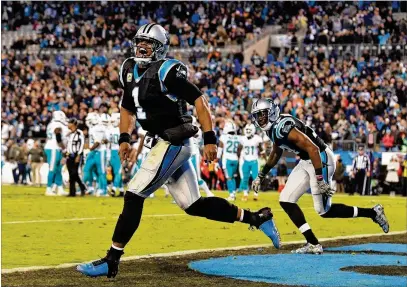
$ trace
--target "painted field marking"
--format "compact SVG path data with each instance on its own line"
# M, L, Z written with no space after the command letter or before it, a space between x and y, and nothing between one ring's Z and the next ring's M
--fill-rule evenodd
M60 219L40 220L18 221L8 221L1 223L4 224L22 224L39 223L60 222L81 221L95 220L112 219L116 219L119 217L117 216L115 217L104 217L82 218L70 218ZM177 213L173 214L151 214L143 215L142 218L166 217L188 216L188 214L184 213ZM281 209L274 209L271 211L276 212L282 212L285 210ZM314 209L310 207L311 208L302 208L302 210L305 210Z
M121 258L121 261L127 261L143 259L163 257L173 257L207 252L220 251L239 250L251 248L259 248L270 247L273 245L271 244L250 245L230 247L224 247L208 249L202 249L181 251L166 253L159 253L144 255L132 256ZM55 266L42 266L20 267L8 269L2 269L1 273L6 274L18 272L24 272L49 269L54 269L67 268L75 266L82 263L65 263ZM390 232L386 234L381 233L371 234L364 234L345 236L341 236L330 238L324 238L318 240L321 242L325 242L344 239L351 239L367 237L386 236L393 235L406 234L407 230L400 231ZM296 241L291 241L283 243L283 246L287 246L291 245L304 243L304 240L300 240Z

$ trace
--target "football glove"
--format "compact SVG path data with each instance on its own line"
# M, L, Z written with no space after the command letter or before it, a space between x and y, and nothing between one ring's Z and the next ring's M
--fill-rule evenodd
M257 178L252 182L252 189L257 193L260 189L262 183L265 177L265 175L261 173L259 173Z
M331 188L329 184L322 180L321 181L317 181L318 189L319 194L324 194L330 197L335 193L335 190Z

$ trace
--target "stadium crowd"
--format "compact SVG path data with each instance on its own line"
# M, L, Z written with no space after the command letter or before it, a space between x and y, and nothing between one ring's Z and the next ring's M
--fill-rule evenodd
M220 47L230 44L240 44L247 40L252 40L266 25L280 25L289 33L291 44L296 45L299 37L304 38L304 43L321 45L346 43L397 44L406 45L407 19L394 20L393 9L397 11L401 4L396 0L390 5L386 2L360 1L356 4L341 2L290 2L286 1L274 2L144 2L139 5L137 2L102 2L100 4L89 2L49 2L44 5L28 2L13 2L9 5L2 5L2 31L10 31L18 29L23 25L31 25L38 34L34 37L21 37L12 45L12 49L24 49L30 45L38 45L41 49L48 48L64 49L68 48L92 48L102 46L112 49L125 49L131 46L131 39L138 27L146 23L155 22L164 26L171 33L170 42L173 47L201 47L205 46Z
M229 44L240 44L246 39L250 40L254 38L254 34L259 33L264 25L278 24L285 21L282 11L296 11L298 4L285 4L274 2L263 3L257 2L149 2L102 2L101 4L94 2L49 2L44 5L33 2L15 2L3 8L2 16L6 23L2 26L2 30L14 30L29 24L39 33L36 39L28 38L20 39L13 45L13 49L22 49L31 44L39 44L41 48L82 48L100 46L107 46L113 49L125 49L131 45L131 39L139 26L153 22L163 25L170 33L171 46L178 47L186 47L210 45L220 47ZM294 9L283 9L287 6Z
M189 78L206 94L215 118L217 134L221 134L225 118L232 118L237 125L241 135L243 127L250 121L249 113L253 98L265 97L273 99L279 103L282 111L297 117L313 128L326 143L336 142L336 149L341 148L344 141L356 142L378 151L398 151L407 152L407 65L398 50L383 50L375 56L366 49L358 59L351 55L339 56L337 49L329 50L322 48L299 56L297 49L287 49L285 58L279 58L271 49L266 59L254 52L250 65L244 65L242 53L223 55L215 50L203 59L193 54L188 60ZM226 29L226 43L232 43L234 29L240 29L245 38L256 29L266 24L286 24L289 31L297 32L304 28L306 43L324 44L321 38L325 31L333 31L332 37L345 41L345 34L360 31L377 37L374 43L380 43L383 29L391 35L386 41L406 43L406 26L403 20L396 24L391 15L391 10L377 8L372 3L358 7L342 3L315 4L311 2L298 4L273 2L266 5L248 2L190 3L173 4L154 2L141 2L141 9L132 2L104 2L100 6L90 2L62 2L45 4L13 2L2 6L3 30L14 30L25 24L42 25L39 40L49 42L46 47L64 48L68 45L80 45L93 48L98 45L119 45L119 49L128 48L136 27L149 21L156 21L163 24L171 33L172 46L185 46L189 35L193 32L195 40L200 38L208 40L203 44L220 45L217 40L212 43L210 39L219 39L219 25ZM95 48L92 57L75 56L16 53L15 49L7 50L3 49L1 57L2 73L2 151L5 157L11 158L8 152L28 138L45 138L47 125L54 110L63 110L68 118L74 117L78 119L86 133L85 118L88 113L95 111L101 114L118 112L121 93L118 80L118 71L125 55L109 57ZM282 16L281 11L294 11L283 5L302 5L291 15ZM251 83L260 78L261 88L251 89ZM255 19L251 29L247 29L248 19ZM124 24L133 15L134 23ZM21 168L28 162L21 158Z

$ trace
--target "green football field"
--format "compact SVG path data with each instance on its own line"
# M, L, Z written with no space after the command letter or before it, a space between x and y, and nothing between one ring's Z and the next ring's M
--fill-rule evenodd
M88 197L82 198L44 197L44 188L2 186L2 269L35 266L46 266L87 261L103 256L111 243L111 236L118 216L122 210L123 198L102 198ZM232 224L214 222L205 219L187 216L178 206L172 203L172 199L164 197L164 192L160 190L156 193L156 197L145 201L143 216L139 229L125 250L125 256L140 255L188 250L205 249L270 243L269 239L260 231L253 232L248 230L247 225L238 223ZM322 219L314 211L311 197L305 194L299 203L315 233L321 238L349 235L381 233L381 229L369 219ZM401 231L406 229L406 198L384 196L376 197L365 197L341 195L334 195L334 201L364 207L371 207L378 203L383 205L390 224L390 231ZM260 201L241 202L239 194L236 205L254 210L269 205L273 210L275 219L284 242L303 239L279 205L277 192L260 193ZM216 196L227 197L227 192L216 192Z

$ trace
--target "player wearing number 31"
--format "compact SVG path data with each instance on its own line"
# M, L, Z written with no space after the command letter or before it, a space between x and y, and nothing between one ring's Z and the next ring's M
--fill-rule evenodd
M371 218L374 222L378 223L386 234L389 230L389 225L384 213L383 207L379 204L371 209L348 206L341 204L331 204L333 190L330 185L336 166L333 152L318 136L312 129L296 118L286 114L280 114L279 108L273 101L266 99L259 99L253 103L251 113L256 125L266 132L273 144L272 151L264 167L257 178L253 183L253 190L258 190L266 174L278 163L283 151L293 152L298 155L301 159L289 176L286 184L280 195L280 204L293 222L302 233L308 242L305 246L294 251L296 253L312 253L319 254L323 252L322 248L307 222L302 211L296 203L300 198L310 187L314 204L314 208L319 215L325 218L341 218L362 217Z
M194 106L203 132L205 158L210 161L215 160L217 153L217 142L207 101L198 88L187 80L187 68L179 61L165 58L169 48L169 36L164 28L156 24L148 24L140 27L133 40L134 57L124 60L120 70L120 82L124 91L121 103L120 122L119 154L122 161L128 160L131 153L130 136L135 127L135 119L146 132L144 143L152 149L129 183L124 198L124 206L113 234L113 242L105 258L77 266L77 270L88 276L116 276L120 259L124 248L139 226L145 199L165 183L177 204L189 215L203 217L217 221L232 223L237 220L262 230L271 239L276 247L280 246L279 234L275 227L270 208L266 207L256 212L241 209L222 198L200 196L197 177L190 159L192 152L191 139L199 130L192 122L192 117L187 114L187 103Z

